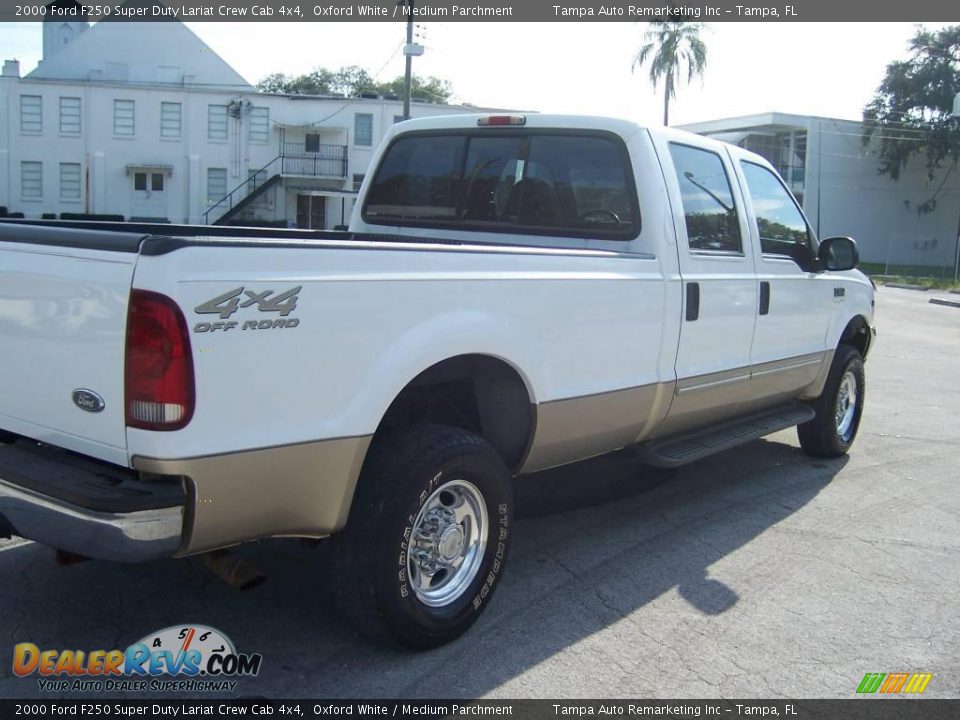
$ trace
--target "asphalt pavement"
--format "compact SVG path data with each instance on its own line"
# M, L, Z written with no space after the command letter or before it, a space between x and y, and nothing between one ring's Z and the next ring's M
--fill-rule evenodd
M195 559L125 566L94 561L58 568L49 549L20 541L0 541L0 697L90 697L40 692L36 680L12 676L13 644L30 641L43 648L120 649L153 631L177 624L202 623L226 632L241 652L263 653L262 671L227 697L436 698L852 697L865 672L930 672L927 697L960 697L960 309L928 303L930 293L880 288L877 306L878 339L867 363L867 400L859 437L849 457L827 462L801 454L792 429L672 472L643 469L630 451L519 479L519 514L508 571L488 611L465 637L439 650L418 654L381 646L359 637L334 614L325 586L326 548L285 541L252 544L239 551L269 574L266 585L242 593L220 582Z

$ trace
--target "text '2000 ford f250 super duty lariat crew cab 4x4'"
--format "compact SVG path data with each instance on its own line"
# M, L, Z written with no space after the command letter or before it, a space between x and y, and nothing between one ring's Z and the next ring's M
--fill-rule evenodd
M597 118L507 115L432 118L399 123L387 136L361 189L349 233L153 225L32 222L0 225L0 529L81 556L121 561L188 556L266 537L331 537L332 585L345 612L366 632L420 648L438 645L463 633L489 602L505 568L512 529L512 484L516 476L637 444L648 463L672 467L796 424L803 449L821 457L846 453L857 432L864 401L864 360L872 340L873 287L857 269L857 246L847 237L817 242L795 201L767 160L743 150L693 135Z

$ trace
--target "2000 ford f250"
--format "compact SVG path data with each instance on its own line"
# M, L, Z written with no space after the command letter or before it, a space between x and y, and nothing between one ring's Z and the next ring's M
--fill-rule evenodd
M386 136L360 192L349 233L31 221L0 225L0 530L86 557L123 561L192 555L271 536L332 537L332 585L344 610L364 631L418 648L436 646L462 634L488 604L505 568L511 536L513 483L518 475L639 444L646 462L672 467L796 424L803 449L816 456L845 454L856 436L864 401L864 360L872 339L874 288L858 270L856 244L847 237L817 241L791 194L766 160L741 149L689 134L598 118L505 115L433 118L400 123Z

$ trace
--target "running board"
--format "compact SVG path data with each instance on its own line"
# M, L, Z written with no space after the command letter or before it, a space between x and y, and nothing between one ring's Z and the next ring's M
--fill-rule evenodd
M669 468L686 464L813 419L816 415L812 408L798 401L769 410L726 422L716 426L650 442L642 446L641 455L643 462L653 466Z

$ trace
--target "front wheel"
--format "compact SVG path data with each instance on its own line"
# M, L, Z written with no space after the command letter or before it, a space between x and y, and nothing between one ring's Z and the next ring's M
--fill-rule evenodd
M510 474L495 450L476 434L448 426L424 425L375 440L364 470L346 529L333 538L333 591L341 610L365 634L378 638L389 638L416 649L427 649L450 641L466 631L488 604L505 566L511 531L512 499Z
M865 376L862 356L857 349L847 345L840 345L836 351L824 389L813 405L816 415L814 419L798 426L798 436L802 449L809 454L821 457L838 457L846 453L852 445L858 430L864 406L865 392Z

